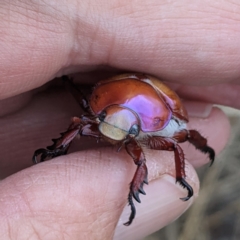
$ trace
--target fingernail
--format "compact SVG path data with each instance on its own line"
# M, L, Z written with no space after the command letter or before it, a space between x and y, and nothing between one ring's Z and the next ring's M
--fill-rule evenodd
M179 185L175 183L175 178L169 175L165 175L160 178L149 183L149 185L145 186L146 196L141 195L141 204L135 203L136 209L137 210L135 219L131 225L127 227L123 225L128 219L130 213L129 206L126 206L119 220L114 236L114 240L123 239L128 239L135 240L142 239L147 236L165 226L177 218L193 203L194 197L188 201L185 202L180 200L180 197L184 197L187 193L186 189L184 189Z
M205 118L209 117L210 114L212 110L212 104L200 102L186 101L183 102L183 103L187 111L189 116L192 117Z

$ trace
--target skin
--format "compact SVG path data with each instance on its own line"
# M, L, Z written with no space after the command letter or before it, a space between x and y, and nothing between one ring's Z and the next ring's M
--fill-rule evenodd
M0 232L3 239L113 239L139 239L166 225L178 217L192 204L198 193L199 185L197 176L192 166L200 166L208 162L207 157L186 144L182 144L187 158L191 164L187 163L187 179L194 189L196 195L186 203L178 199L186 195L186 190L175 184L174 175L173 153L152 151L147 153L147 161L149 172L149 186L145 186L146 196L141 196L142 202L137 208L137 216L130 228L122 225L128 218L129 210L126 204L129 183L136 168L124 150L119 153L112 147L98 147L88 140L83 140L84 144L76 143L72 150L86 149L31 167L31 158L35 149L51 144L50 139L67 128L69 117L80 114L79 108L72 98L60 87L59 81L47 87L36 89L54 78L64 74L79 73L74 75L77 82L91 84L99 80L118 73L120 68L126 71L143 72L162 78L182 97L188 100L185 104L189 112L190 118L189 128L197 129L208 138L209 144L219 153L227 142L230 127L226 117L219 109L211 107L211 103L223 104L240 109L240 102L236 96L240 96L240 35L239 18L240 6L237 1L181 1L176 2L152 1L107 1L79 1L75 0L46 2L42 1L1 1L0 12L0 73L0 109L1 175L3 179L0 184Z

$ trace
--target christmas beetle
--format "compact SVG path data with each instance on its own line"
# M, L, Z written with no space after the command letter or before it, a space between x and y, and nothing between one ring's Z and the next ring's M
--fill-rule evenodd
M61 155L66 154L72 141L77 135L94 137L98 140L104 140L113 144L117 144L121 147L125 147L126 151L132 158L137 167L135 174L130 185L130 189L128 197L128 201L131 208L131 213L128 221L123 225L127 226L131 224L136 214L133 198L140 203L139 193L145 194L143 187L143 183L148 184L146 160L143 149L146 147L150 149L173 151L175 156L176 180L182 187L187 189L188 195L181 200L186 201L193 196L193 189L186 181L184 152L178 144L187 141L194 145L198 150L208 154L212 165L215 155L214 150L207 145L207 141L197 130L187 130L188 115L177 94L159 80L151 76L138 73L136 74L122 74L97 83L95 86L89 99L64 75L63 79L72 93L78 101L81 108L87 113L79 117L74 117L71 124L66 132L62 133L60 138L53 140L54 144L44 149L40 149L36 150L33 156L33 162L38 163L37 157L39 154L41 162L48 158L53 158Z

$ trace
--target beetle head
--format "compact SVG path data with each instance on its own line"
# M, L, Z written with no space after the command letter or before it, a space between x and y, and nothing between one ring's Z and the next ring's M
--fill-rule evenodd
M99 122L99 131L107 138L112 141L118 142L123 140L128 136L134 137L138 135L140 129L139 124L139 120L135 113L129 109L127 108L122 107L118 105L112 105L108 107L99 115L100 124Z

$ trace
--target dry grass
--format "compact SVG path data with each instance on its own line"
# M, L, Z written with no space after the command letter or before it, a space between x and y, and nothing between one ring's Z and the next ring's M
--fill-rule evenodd
M232 132L229 144L223 152L217 158L213 166L209 169L207 165L198 171L201 184L201 189L199 197L192 207L182 216L177 221L144 239L147 240L157 240L161 239L168 240L233 240L240 239L240 158L240 111L227 108L223 108L223 109L229 117L232 128Z

